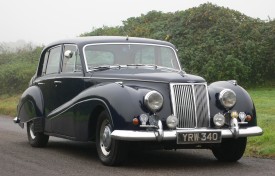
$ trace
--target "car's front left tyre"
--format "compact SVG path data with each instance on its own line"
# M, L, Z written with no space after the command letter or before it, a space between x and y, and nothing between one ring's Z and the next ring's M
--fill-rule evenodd
M31 146L34 147L45 147L47 145L49 138L49 136L44 134L45 133L40 132L36 133L34 131L34 123L31 121L27 123L27 130L28 140Z
M231 162L235 162L239 160L243 155L244 154L247 142L247 138L245 137L241 138L235 139L228 138L230 139L223 139L222 143L212 149L212 151L215 157L220 161Z
M113 129L108 113L104 110L98 117L96 133L96 145L97 151L99 158L104 165L106 165L113 166L122 164L125 160L127 156L127 150L126 143L123 141L116 140L111 138L111 134L113 130Z

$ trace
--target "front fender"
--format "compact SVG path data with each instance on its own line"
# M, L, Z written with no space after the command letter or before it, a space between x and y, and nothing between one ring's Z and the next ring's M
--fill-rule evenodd
M47 118L52 119L59 118L63 116L65 117L67 113L76 114L78 111L86 117L85 119L89 118L90 113L98 106L103 106L109 112L114 128L117 129L117 128L124 129L128 128L129 123L132 123L132 119L136 116L146 112L146 110L143 106L143 100L144 94L151 90L146 88L136 87L131 87L126 85L122 85L115 83L104 83L89 88L82 92L74 98L68 102L59 107L50 113ZM77 121L78 116L74 116ZM80 116L81 118L84 116Z
M121 86L120 84L114 83L102 83L97 85L89 87L75 97L73 99L62 105L50 113L46 118L46 123L51 123L53 126L54 132L65 134L68 136L74 136L78 140L82 140L84 141L91 138L94 135L97 121L97 117L102 110L105 110L109 113L111 122L115 130L116 129L121 129L125 130L129 129L133 129L132 120L135 116L143 112L142 105L143 96L141 95L146 89L136 89L125 85ZM51 131L51 128L46 130Z
M226 113L228 110L227 110L223 107L221 105L218 98L219 96L220 91L224 89L230 89L234 91L236 93L237 99L235 106L233 108L229 109L229 111L235 110L238 112L244 112L252 116L252 121L249 122L247 126L256 126L257 124L256 116L256 112L254 104L250 96L247 91L240 86L229 81L219 81L213 83L208 86L209 95L210 107L210 115L212 118L215 114L220 113Z
M43 115L44 106L43 101L43 97L40 88L36 86L31 86L23 93L19 101L19 103L17 107L17 115L19 119L20 117L20 122L24 123L29 121L36 117L42 117Z

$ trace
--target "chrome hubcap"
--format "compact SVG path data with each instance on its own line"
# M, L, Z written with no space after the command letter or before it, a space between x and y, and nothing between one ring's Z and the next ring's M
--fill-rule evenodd
M102 141L103 139L103 144L105 147L105 148L109 149L111 144L111 132L109 126L105 126L104 133L103 132L103 137Z
M36 137L33 131L34 130L34 126L32 122L30 125L30 135L32 139L36 139L34 138Z
M104 121L102 124L100 131L100 145L102 153L106 156L110 154L111 144L112 140L111 142L111 130L109 126L107 121Z

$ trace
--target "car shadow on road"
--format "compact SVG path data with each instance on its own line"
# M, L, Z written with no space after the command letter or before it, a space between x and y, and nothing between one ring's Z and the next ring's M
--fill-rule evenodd
M198 149L196 150L190 149L185 150L161 150L131 151L129 152L127 161L120 167L131 168L135 168L137 167L145 169L147 168L152 169L166 169L171 168L175 169L184 167L185 168L192 168L196 167L201 168L208 167L217 168L221 166L226 167L231 167L235 165L241 165L238 162L234 163L227 163L219 162L215 159L210 150L202 150ZM97 155L95 143L89 142L90 143L82 142L78 142L66 140L53 140L55 141L50 141L48 145L44 150L51 150L68 155L77 159L86 160L87 162L92 161L98 162L100 165L100 162Z
M219 162L212 156L212 152L209 150L205 150L199 149L195 150L191 149L183 149L181 150L171 150L167 151L167 150L145 151L141 151L137 153L131 153L129 154L129 158L127 163L125 166L129 167L133 167L140 166L151 168L160 168L164 169L173 168L173 169L185 167L183 168L192 168L196 167L201 168L208 167L206 168L212 167L214 168L222 166L226 166L238 165L238 163L227 163Z

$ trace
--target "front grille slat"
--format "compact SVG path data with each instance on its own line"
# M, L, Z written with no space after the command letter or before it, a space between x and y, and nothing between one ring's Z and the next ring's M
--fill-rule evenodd
M199 113L197 117L198 119L198 127L205 127L209 125L209 118L204 118L207 117L208 117L208 106L207 98L204 98L208 96L208 95L204 86L203 85L199 85L195 87L195 91L196 99L199 103L196 104L197 108L197 112Z
M172 101L174 114L178 117L179 121L178 128L192 128L209 127L210 123L209 116L208 93L206 84L189 84L179 83L177 84L172 84L170 85L172 93L171 92L172 97Z

